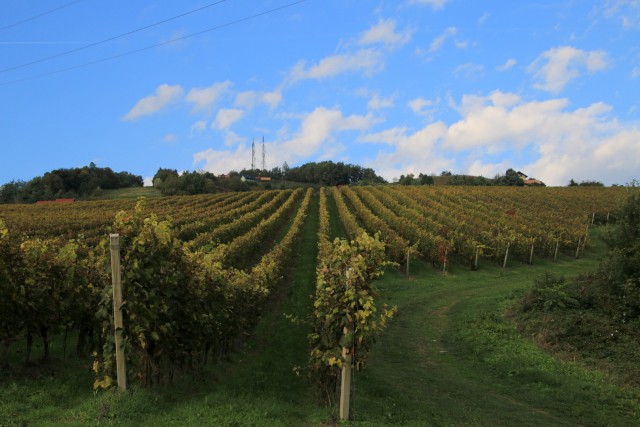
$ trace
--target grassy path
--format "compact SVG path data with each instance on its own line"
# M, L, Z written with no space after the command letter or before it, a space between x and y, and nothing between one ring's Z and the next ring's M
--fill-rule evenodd
M142 419L141 425L227 425L284 426L317 425L328 417L328 409L318 407L315 397L304 376L304 366L308 358L307 341L308 330L306 326L293 323L284 314L303 318L310 312L311 306L310 296L315 288L315 267L317 254L318 198L314 197L309 211L297 257L291 260L292 267L290 281L275 298L274 306L267 310L254 333L241 352L232 355L229 363L224 363L212 373L216 380L215 388L208 387L207 391L192 401L171 409L169 413ZM293 370L298 366L302 368L302 375L297 376Z
M485 265L479 272L471 272L457 266L448 276L435 272L427 264L415 263L413 269L414 277L409 278L397 272L390 272L377 284L384 288L389 302L399 306L399 314L376 345L368 369L356 377L355 425L474 425L488 426L639 425L638 391L621 390L608 384L602 375L583 369L577 362L556 360L519 336L514 327L503 315L505 307L514 291L531 287L533 277L545 271L554 271L570 276L596 267L597 259L595 251L589 258L576 261L567 257L556 263L542 261L533 266L520 265L504 270L496 266Z

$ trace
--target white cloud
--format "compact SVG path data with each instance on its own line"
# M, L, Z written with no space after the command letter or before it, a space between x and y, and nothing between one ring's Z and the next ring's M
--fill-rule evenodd
M464 77L468 80L474 80L478 79L483 76L484 72L484 66L480 64L470 63L466 63L458 66L453 71L455 75Z
M276 91L262 93L261 98L261 102L267 105L272 109L276 108L282 100L282 94L280 90L274 90Z
M380 98L376 93L369 101L367 105L367 110L378 110L386 108L390 108L394 106L394 101L393 97L387 98Z
M408 105L415 114L420 115L427 115L431 112L429 110L425 110L425 107L429 107L433 106L434 102L420 97L408 101Z
M327 109L323 107L318 107L312 112L305 116L301 124L300 129L294 137L282 143L281 149L291 157L296 158L305 158L329 150L335 141L334 134L338 132L351 131L363 131L369 128L376 121L371 114L365 116L359 115L344 116L340 110L334 109Z
M291 115L290 118L301 119L299 130L285 140L265 144L267 153L277 153L278 158L277 163L286 162L292 164L300 160L312 157L317 160L335 158L345 149L344 145L336 140L336 133L356 131L361 132L367 130L376 122L371 113L365 116L359 115L344 116L340 110L318 107L310 113L302 115ZM251 149L245 145L245 140L239 137L230 131L225 131L225 144L228 146L240 143L235 150L216 150L212 148L196 153L193 158L195 164L204 163L203 169L217 173L225 173L231 170L238 170L250 167ZM286 131L278 134L287 137L290 133Z
M232 124L241 119L244 115L244 110L236 109L220 109L217 113L216 117L212 125L213 128L221 130L228 129Z
M230 130L225 130L224 135L224 142L225 146L229 147L237 144L246 142L246 138L244 138L238 135L234 132Z
M204 170L216 174L225 174L233 170L238 171L250 168L251 164L251 148L241 144L234 151L230 150L221 150L207 149L194 154L193 159L194 166L197 165Z
M406 30L400 33L396 32L396 22L393 19L381 20L375 25L361 35L357 43L364 45L375 44L383 44L389 47L398 47L407 43L411 40L412 34L412 30Z
M553 93L557 93L563 90L570 81L580 76L583 70L592 73L605 69L608 65L607 53L601 50L593 51L586 51L575 48L571 46L563 46L550 49L544 52L528 67L528 71L539 81L533 86L539 89Z
M382 53L376 49L369 48L359 50L354 53L337 54L325 57L316 64L307 68L305 61L299 61L293 68L288 78L292 82L308 79L323 79L350 72L361 72L367 75L371 75L382 70L384 65L382 61Z
M469 165L467 170L467 174L475 176L482 176L488 178L492 178L497 175L503 175L507 169L512 168L513 165L510 164L509 161L505 161L494 163L492 162L488 163L484 163L481 161L476 159Z
M402 174L412 173L416 174L421 172L426 173L440 170L451 169L452 162L440 148L443 137L446 133L446 125L442 122L436 122L428 125L422 129L410 134L406 128L394 128L381 132L365 135L358 140L362 142L391 144L394 149L391 153L387 150L378 153L375 159L367 162L367 166L374 168L379 174L389 180Z
M442 9L448 0L410 0L410 4L415 4L428 5L432 7L434 9Z
M456 109L461 115L460 119L448 125L443 122L432 123L414 132L400 126L361 136L358 141L385 144L392 147L379 154L370 164L388 179L410 171L433 173L446 169L491 177L511 167L522 170L550 185L566 185L571 178L579 180L595 179L610 183L626 183L640 171L640 127L625 125L609 116L612 107L603 103L594 103L588 106L571 110L567 99L560 98L543 101L525 101L517 94L497 91L485 96L465 95Z
M191 125L190 134L193 135L204 132L206 128L206 121L204 120L200 120Z
M280 90L275 90L271 92L266 92L246 91L238 93L235 98L235 105L244 107L248 109L252 109L259 104L265 104L271 109L276 108L282 100L282 94Z
M603 10L606 17L615 17L619 19L622 26L627 29L635 27L640 25L640 1L636 0L606 0Z
M223 82L218 82L206 88L194 88L190 90L186 97L187 101L193 104L193 112L200 112L209 110L223 95L227 93L232 83L228 80Z
M640 67L634 67L632 70L631 74L631 78L634 79L640 77Z
M443 33L434 39L431 43L429 48L427 52L432 53L440 49L443 45L446 40L456 35L458 31L456 27L448 27Z
M168 134L163 137L163 141L167 143L175 143L177 140L177 136L174 134Z
M361 142L374 143L380 143L384 144L395 145L399 144L402 140L406 138L406 134L408 130L406 127L396 127L372 134L363 135L357 140Z
M497 71L506 71L511 69L517 64L517 60L510 58L503 64L497 67L496 68Z
M489 12L485 12L478 20L478 25L482 25L487 21L490 16L490 14Z
M125 120L134 120L146 115L151 115L161 110L169 104L179 98L183 93L183 88L179 85L172 86L167 84L162 84L156 88L155 94L141 99L134 106L123 118Z

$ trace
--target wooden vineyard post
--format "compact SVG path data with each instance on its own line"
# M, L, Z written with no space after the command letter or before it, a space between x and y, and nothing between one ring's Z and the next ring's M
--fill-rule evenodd
M507 248L506 248L504 260L503 265L503 269L506 268L507 264L508 257L510 244L511 243L507 244Z
M444 262L443 265L443 273L446 272L448 257L448 248L445 248Z
M559 248L559 239L557 239L556 244L554 256L554 261L557 261L557 257Z
M534 250L534 246L532 243L531 247L529 261L529 265L532 265L532 262Z
M474 268L476 270L478 270L478 266L479 252L479 248L480 247L476 246L476 251L475 255Z
M409 247L407 250L406 268L406 275L408 276L410 271L410 267L409 269L410 263L410 255L411 251Z
M340 407L340 420L346 420L349 418L349 414L351 381L351 362L352 356L349 348L343 347L342 351L343 361L341 376L341 384ZM344 327L343 332L345 335L349 333L348 327Z
M595 221L595 212L593 212L592 215L591 224L593 225Z
M610 212L607 212L606 221L606 225L608 225L610 214Z
M348 420L350 408L351 374L352 348L343 347L342 350L343 361L341 375L341 386L340 399L339 414L341 420ZM346 288L348 289L349 285L350 269L346 273ZM354 331L350 331L346 326L343 329L343 334L348 335Z
M117 375L118 389L121 391L126 391L127 385L124 350L123 346L122 333L123 324L122 305L121 271L120 264L120 257L119 234L110 234L110 248L112 276L113 300L116 359Z
M578 242L576 250L575 259L578 259L579 255L580 248L582 240L582 238L580 235Z
M587 224L585 232L585 237L583 243L582 251L584 254L584 252L586 248L587 241L589 229L589 224Z

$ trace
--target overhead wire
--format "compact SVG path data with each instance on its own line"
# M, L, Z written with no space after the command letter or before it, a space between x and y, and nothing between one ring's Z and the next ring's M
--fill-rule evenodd
M184 36L173 38L169 40L119 54L84 63L69 67L53 71L32 76L9 81L1 82L0 86L2 86L40 78L65 72L85 67L135 54L155 48L173 43L234 25L292 7L307 1L305 0L299 0L287 4L232 21L212 27Z
M139 28L114 36L69 50L42 58L18 65L2 69L0 69L0 73L3 73L27 67L35 64L40 63L64 56L93 47L109 42L152 28L203 10L220 4L228 0L220 0L201 7L188 11L143 27Z
M35 15L24 19L18 22L0 27L0 31L2 31L31 21L46 15L50 14L67 7L79 2L83 0L75 0L44 12Z

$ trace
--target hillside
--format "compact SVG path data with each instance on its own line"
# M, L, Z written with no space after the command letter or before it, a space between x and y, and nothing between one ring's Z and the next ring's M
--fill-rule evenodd
M336 425L336 406L325 407L314 382L307 379L309 323L318 257L320 218L328 220L327 241L362 231L378 231L387 246L387 256L401 264L375 282L382 302L399 308L373 346L365 368L353 377L352 416L354 425L636 425L638 421L638 388L621 385L579 360L562 361L540 349L518 331L506 312L544 271L572 276L595 269L604 256L604 245L600 238L625 190L601 188L579 189L568 188L355 186L320 190L283 190L153 198L140 211L131 200L88 201L64 205L3 205L0 211L8 230L0 232L0 276L6 283L0 296L3 312L0 331L10 331L4 368L0 377L0 424L80 424L108 422L117 425ZM91 384L108 384L85 367L92 365L103 374L110 356L94 359L85 355L105 350L91 347L82 322L98 317L100 324L110 317L110 279L106 271L105 235L115 230L128 237L123 245L123 285L128 289L126 319L140 332L129 336L127 349L139 355L129 361L131 388L125 395L107 391L90 392ZM31 316L50 330L47 360L41 361L44 339L36 334L29 366L22 367ZM11 274L16 268L39 275L29 304L13 291L23 276ZM68 289L74 291L74 310L61 309ZM163 352L147 352L149 341ZM139 361L159 359L146 369ZM56 283L55 292L38 292ZM209 352L199 346L211 339ZM78 259L73 263L66 262L73 253ZM161 358L176 353L176 361Z

